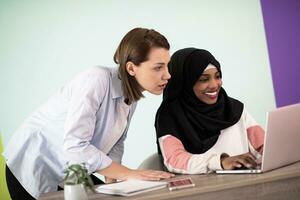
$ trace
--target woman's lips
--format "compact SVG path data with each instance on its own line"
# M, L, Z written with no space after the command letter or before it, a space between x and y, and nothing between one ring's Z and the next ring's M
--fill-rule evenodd
M158 86L161 87L159 88L164 89L166 87L167 83L163 84Z
M216 92L206 92L205 94L208 98L212 99L216 99L218 96L218 91L214 91Z
M158 86L159 87L162 89L166 89L165 88L168 82L165 83Z

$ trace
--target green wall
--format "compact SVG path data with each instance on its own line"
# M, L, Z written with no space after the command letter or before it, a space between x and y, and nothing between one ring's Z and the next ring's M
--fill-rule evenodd
M3 155L2 157L3 147L2 139L2 135L0 132L0 154L1 152L0 159L0 199L3 200L9 200L10 198L7 187L6 183L5 172L5 161Z

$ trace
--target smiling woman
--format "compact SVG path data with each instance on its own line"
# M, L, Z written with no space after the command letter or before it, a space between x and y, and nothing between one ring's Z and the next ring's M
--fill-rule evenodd
M217 102L217 98L221 88L222 84L221 74L215 66L211 64L209 64L203 73L193 86L193 90L196 96L203 102L207 104L213 104Z
M264 131L244 108L244 104L235 99L228 96L224 88L222 88L222 74L220 64L211 53L202 49L188 48L179 50L172 55L169 67L172 78L164 91L164 96L163 101L157 112L155 125L157 134L157 139L158 149L168 170L172 172L193 174L202 173L207 173L221 168L230 169L244 167L255 167L262 154Z

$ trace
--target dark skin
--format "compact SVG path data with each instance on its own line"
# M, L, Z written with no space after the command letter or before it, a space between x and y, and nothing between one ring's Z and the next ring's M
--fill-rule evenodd
M194 94L196 95L199 100L207 104L212 104L216 103L217 99L218 98L211 98L215 95L217 95L222 85L222 80L220 74L220 72L216 69L218 68L212 68L204 71L203 73L196 82L193 87ZM255 158L252 154L248 153L243 154L235 156L230 156L225 153L221 155L221 161L220 161L223 168L229 170L233 169L246 168L255 168L257 165L256 161L255 163Z
M244 154L243 154L235 156L230 156L226 154L222 154L221 159L221 164L223 168L229 170L243 168L255 168L257 165L255 158L251 153L246 153Z

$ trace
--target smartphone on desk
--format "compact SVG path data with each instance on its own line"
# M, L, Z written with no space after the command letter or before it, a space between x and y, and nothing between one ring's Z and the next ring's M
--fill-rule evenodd
M170 191L186 188L190 187L194 187L195 185L192 180L191 178L182 178L184 179L180 179L169 181L168 183L168 187Z

